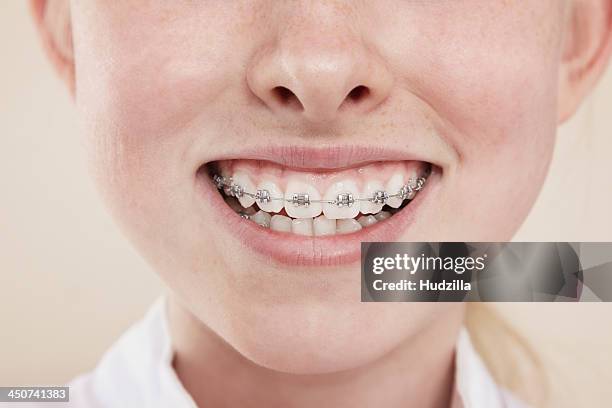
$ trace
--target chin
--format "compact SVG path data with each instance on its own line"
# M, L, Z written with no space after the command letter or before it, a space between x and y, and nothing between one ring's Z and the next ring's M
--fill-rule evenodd
M314 375L358 369L372 364L388 355L419 334L440 323L451 328L447 321L455 321L464 308L461 304L409 303L356 303L340 305L321 304L315 305L296 304L281 306L263 306L259 308L245 308L243 314L231 313L232 321L225 320L220 327L211 328L245 358L258 366L275 371L303 375Z

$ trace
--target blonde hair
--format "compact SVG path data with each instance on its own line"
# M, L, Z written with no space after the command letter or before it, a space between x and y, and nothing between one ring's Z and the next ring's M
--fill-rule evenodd
M465 323L475 349L479 353L496 382L511 391L525 402L534 407L551 406L550 395L551 383L543 361L524 337L490 306L484 303L468 303Z

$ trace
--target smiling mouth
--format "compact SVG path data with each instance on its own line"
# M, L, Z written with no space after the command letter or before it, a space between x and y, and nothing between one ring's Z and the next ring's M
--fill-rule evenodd
M441 168L429 162L392 156L396 153L379 153L376 161L369 160L373 155L370 150L339 149L335 150L294 149L292 155L283 150L266 149L262 152L245 153L246 158L225 158L201 164L197 172L197 184L216 220L220 232L227 233L240 243L240 248L251 250L266 262L275 261L284 265L316 267L335 266L356 262L360 259L361 242L396 241L417 218L415 214L425 201L434 199L442 173Z
M229 208L244 219L264 228L280 233L319 237L355 233L392 218L403 209L425 188L432 167L429 163L418 161L386 162L376 162L357 167L337 170L309 171L288 168L271 162L258 160L223 160L207 164L207 172Z

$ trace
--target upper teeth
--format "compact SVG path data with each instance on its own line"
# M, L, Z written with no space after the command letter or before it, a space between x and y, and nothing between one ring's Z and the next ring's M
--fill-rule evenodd
M354 218L360 211L364 214L379 212L385 204L395 208L400 207L403 201L411 199L425 186L426 177L409 178L407 183L403 183L403 179L401 175L394 176L387 185L390 191L380 188L381 183L369 183L365 190L371 193L366 196L358 197L350 190L356 191L356 186L351 182L341 182L334 184L322 198L315 188L304 183L294 182L288 185L288 192L283 195L272 183L262 184L264 188L254 189L252 183L241 174L234 177L225 177L218 175L214 175L213 180L216 186L230 196L236 197L245 208L257 203L260 208L265 211L278 212L284 207L288 215L295 218L312 218L324 213L327 218L336 219Z

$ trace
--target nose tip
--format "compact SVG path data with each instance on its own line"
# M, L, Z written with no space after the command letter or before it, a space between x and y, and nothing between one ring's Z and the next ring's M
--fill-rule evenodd
M285 43L285 47L278 47L261 54L258 60L253 63L247 73L247 81L252 92L275 113L299 116L311 122L331 122L346 113L364 113L374 108L387 98L392 85L392 77L379 55L371 52L362 44L352 43L334 47L317 46L303 47Z

